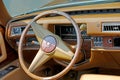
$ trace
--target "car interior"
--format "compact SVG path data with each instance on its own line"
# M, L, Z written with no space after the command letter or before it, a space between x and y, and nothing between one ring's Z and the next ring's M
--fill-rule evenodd
M120 80L120 22L120 0L56 0L44 1L40 0L41 4L37 1L29 0L31 1L25 0L27 1L21 0L0 0L0 58L0 80ZM29 4L31 8L32 11L28 10L27 12L25 9L28 7L24 7L24 3L26 6ZM39 7L41 5L43 6L36 10L35 11L34 7L38 3ZM15 15L10 14L15 12ZM17 7L13 7L14 4ZM25 10L24 13L21 12ZM18 6L22 6L21 8ZM36 2L36 4L32 4L35 3Z

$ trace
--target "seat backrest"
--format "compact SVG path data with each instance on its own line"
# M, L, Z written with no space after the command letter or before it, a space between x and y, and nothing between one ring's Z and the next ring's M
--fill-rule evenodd
M97 74L85 74L81 76L80 80L120 80L120 76L107 75Z

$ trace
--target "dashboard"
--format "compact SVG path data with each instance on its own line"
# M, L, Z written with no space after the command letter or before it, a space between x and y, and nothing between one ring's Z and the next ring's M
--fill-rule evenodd
M120 49L120 10L119 3L117 4L110 4L102 5L104 4L99 5L85 6L78 6L66 8L61 8L57 10L59 10L67 13L75 20L79 27L79 29L83 31L81 32L83 41L81 52L85 54L84 55L85 59L89 62L84 65L81 65L82 63L79 64L79 69L85 69L94 67L98 67L98 66L106 68L119 68L118 64L120 64L120 53L119 55ZM64 18L64 17L57 15L48 15L43 17L39 20L36 22L53 33L57 35L66 43L70 44L70 47L71 45L73 51L75 51L76 43L76 35L75 30L69 21ZM18 48L19 40L22 33L26 26L34 17L40 13L41 12L37 12L26 16L18 17L11 21L6 27L6 39L13 49L14 48L17 52ZM25 37L25 39L23 43L24 47L23 49L29 53L29 51L37 51L40 47L40 45L36 38L35 34L34 36L34 31L30 28L27 33ZM81 29L81 28L84 24L84 27Z
M102 50L104 51L107 50L109 51L109 49L114 51L115 50L119 50L120 46L120 26L119 18L120 20L119 14L100 14L98 17L98 14L91 15L93 14L85 15L87 14L83 15L75 14L77 15L72 15L72 16L78 24L79 25L79 29L81 29L81 26L84 25L85 30L81 31L82 37L84 41L83 49L89 53L93 50L97 51ZM40 20L38 20L38 24L41 24L49 30L55 34L61 37L61 39L65 41L65 42L70 44L71 45L76 45L76 35L74 27L68 21L62 17L57 15L53 16L51 16L45 17ZM18 49L18 46L20 37L28 22L26 21L29 21L34 17L31 17L31 19L27 19L27 18L18 20L16 21L11 22L7 27L7 32L6 30L7 38L7 39L11 46L16 50ZM30 28L27 33L24 43L25 50L38 50L40 46L35 36L32 28ZM117 10L119 10L118 8ZM105 17L102 17L103 16Z

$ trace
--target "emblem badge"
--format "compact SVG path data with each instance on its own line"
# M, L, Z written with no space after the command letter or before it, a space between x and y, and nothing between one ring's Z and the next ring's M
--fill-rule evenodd
M41 48L44 52L49 53L55 50L55 49L57 45L57 41L55 37L50 35L49 35L45 37L42 42L41 47Z

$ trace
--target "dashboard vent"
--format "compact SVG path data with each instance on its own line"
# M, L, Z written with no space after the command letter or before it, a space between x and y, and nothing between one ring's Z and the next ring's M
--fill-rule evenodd
M120 8L115 8L117 9L100 9L88 10L84 10L70 11L66 11L67 14L72 15L81 15L88 14L86 15L91 14L103 14L116 13L120 13ZM21 18L18 19L18 18L15 20L11 22L13 22L22 20L27 19L31 19L35 17L37 15L31 15L33 16L28 16ZM60 15L55 14L51 14L44 17L55 17ZM37 11L36 10L36 12L37 12Z
M114 22L110 23L102 23L102 32L120 32L120 23L118 22L112 23Z
M71 11L66 11L67 14L72 15L76 15L89 14L102 14L115 13L120 13L120 8L116 9L97 9L89 10L85 10ZM52 14L47 16L47 17L50 16L48 17L60 16L56 14Z
M70 11L65 13L68 13L70 15L74 15L87 14L102 14L115 13L120 13L120 9L98 9L96 10L88 10L76 11Z

